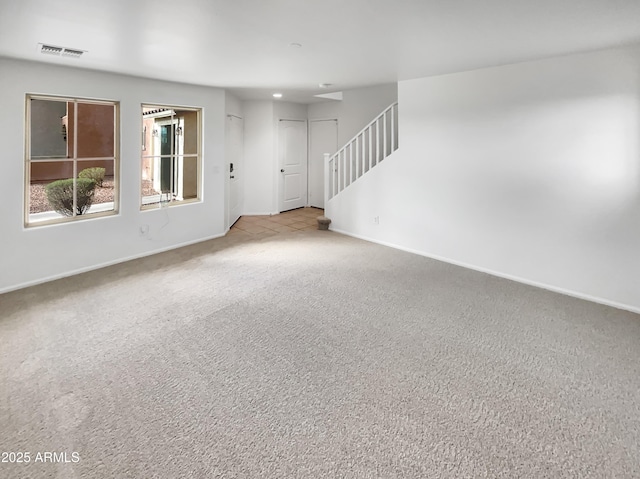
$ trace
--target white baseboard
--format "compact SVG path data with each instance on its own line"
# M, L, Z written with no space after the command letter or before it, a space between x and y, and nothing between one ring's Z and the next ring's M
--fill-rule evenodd
M42 278L35 280L22 283L4 288L0 288L0 294L6 293L17 290L76 275L110 266L145 257L150 256L164 252L218 238L225 236L226 233L211 236L170 246L157 249L134 255L128 256L123 258L69 271L63 273Z
M440 256L428 254L424 252L383 241L378 240L338 229L330 228L330 230L348 236L389 247L432 259L488 274L520 283L536 287L568 296L577 298L623 310L638 314L640 314L640 308L630 305L613 301L598 297L534 281L466 263Z
M266 212L250 212L242 213L241 217L242 216L271 216L279 214L279 212L275 211L277 212L270 212L272 213Z

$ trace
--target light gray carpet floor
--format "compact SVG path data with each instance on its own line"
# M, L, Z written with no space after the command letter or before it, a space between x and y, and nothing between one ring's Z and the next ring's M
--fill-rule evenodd
M239 238L224 238L0 296L0 451L31 452L29 464L0 463L1 478L397 478L640 478L640 316L545 291L332 233L314 231L239 242ZM37 452L78 453L78 463L35 462Z

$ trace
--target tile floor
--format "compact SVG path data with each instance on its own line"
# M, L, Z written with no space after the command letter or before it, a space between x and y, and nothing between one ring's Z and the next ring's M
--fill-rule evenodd
M317 229L317 217L324 215L324 210L317 208L305 207L270 216L266 215L254 216L243 216L233 225L228 234L233 235L239 235L257 237L264 237L287 232L304 231Z

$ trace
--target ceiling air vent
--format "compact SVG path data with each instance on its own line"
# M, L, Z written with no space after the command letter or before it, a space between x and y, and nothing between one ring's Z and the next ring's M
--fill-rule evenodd
M62 52L62 56L75 58L79 58L84 52L80 50L65 48Z
M41 53L45 54L65 57L72 58L80 58L86 51L72 48L55 46L41 43L39 45Z
M41 44L41 50L40 48L41 53L53 55L59 55L63 52L63 48L49 45Z

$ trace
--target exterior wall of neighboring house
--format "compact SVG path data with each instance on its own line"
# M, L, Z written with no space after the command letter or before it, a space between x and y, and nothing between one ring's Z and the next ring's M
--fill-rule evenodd
M110 105L102 105L78 102L77 107L78 114L76 123L75 116L75 110L69 104L68 113L68 156L72 157L74 153L74 136L77 122L77 133L76 137L77 147L77 155L78 159L91 158L112 157L114 153L114 108Z
M54 157L65 158L67 155L67 148L66 135L63 134L63 120L67 113L67 102L33 99L30 106L31 110L30 127L32 132L30 149L31 156L35 158L40 157Z
M142 152L143 156L149 155L153 155L153 135L155 120L154 118L148 118L144 117L143 123ZM144 158L142 161L142 180L153 180L153 158Z
M32 145L31 152L32 157L42 156L68 158L72 158L74 154L75 112L73 104L48 100L34 100L31 106ZM77 144L79 159L86 158L112 157L114 153L114 111L112 106L83 103L78 103L78 127ZM31 182L46 182L73 177L73 165L69 162L34 162L31 166ZM105 167L105 176L114 175L114 162L107 160L84 160L78 163L78 173L84 169L94 167ZM64 134L63 125L66 125L66 137Z
M183 131L184 139L184 148L183 155L196 154L198 151L198 138L197 134L198 128L197 112L189 111L182 111L180 114L184 124ZM197 172L198 158L194 157L186 157L182 159L183 179L182 191L184 200L197 197Z

